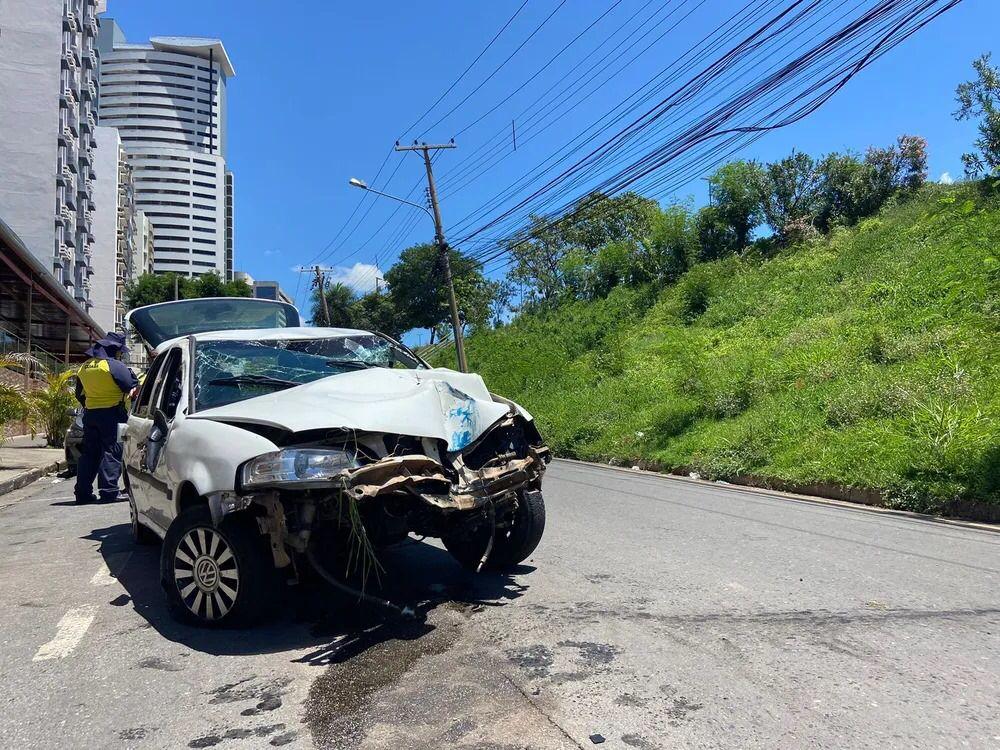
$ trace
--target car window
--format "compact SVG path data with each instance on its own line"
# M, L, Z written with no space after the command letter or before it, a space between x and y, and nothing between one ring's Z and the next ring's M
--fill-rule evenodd
M149 368L146 374L132 408L133 414L144 417L149 416L152 393L155 386L158 374L169 353L170 352L164 352L155 359Z
M179 406L182 390L182 351L178 348L173 348L168 353L168 357L162 369L161 383L155 398L155 408L163 411L169 420L173 419Z
M379 335L359 334L319 338L263 340L215 340L199 341L196 347L193 390L196 410L208 409L324 378L371 368L389 368L424 369L424 364L406 348Z

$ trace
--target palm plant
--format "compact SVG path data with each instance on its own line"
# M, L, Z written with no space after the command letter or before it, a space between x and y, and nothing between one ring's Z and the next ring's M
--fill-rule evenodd
M5 428L9 423L28 418L29 409L23 385L17 382L18 377L0 377L0 443L2 443L6 434ZM0 373L11 375L11 371L17 369L23 370L38 361L28 355L16 354L0 354Z
M54 447L63 447L66 432L72 419L71 410L77 405L70 383L75 374L75 370L69 369L59 373L45 373L45 385L30 392L27 399L35 426L44 428L47 445Z

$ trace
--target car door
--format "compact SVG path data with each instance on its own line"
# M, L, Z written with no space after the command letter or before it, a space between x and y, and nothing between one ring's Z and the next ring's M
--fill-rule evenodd
M123 464L126 472L131 494L136 506L137 512L147 520L151 520L147 512L149 504L148 487L143 475L142 461L152 423L151 405L153 392L157 384L158 375L167 357L165 352L153 360L147 371L137 395L134 399L128 416L126 434L123 444Z
M185 392L188 341L168 349L150 399L150 426L143 460L144 480L148 495L148 512L156 524L165 530L175 517L175 491L180 479L175 472L169 470L172 464L169 459L174 446L171 440L171 434L186 405Z
M167 437L162 430L157 430L157 413L164 411L176 386L177 378L183 362L183 344L169 348L157 357L143 386L129 419L127 467L138 513L165 532L172 518L172 493L160 469L160 459ZM176 410L175 403L172 412Z

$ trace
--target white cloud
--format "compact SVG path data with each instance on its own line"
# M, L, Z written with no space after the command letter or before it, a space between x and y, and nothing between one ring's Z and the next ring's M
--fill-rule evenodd
M376 278L382 278L382 273L377 265L357 263L349 267L343 266L337 267L328 274L328 280L332 283L341 283L349 287L358 293L363 294L373 291L376 285Z
M954 179L949 172L945 171L940 176L938 182L942 184L949 185L954 184Z
M280 254L280 249L267 249L263 251L263 256L272 256Z

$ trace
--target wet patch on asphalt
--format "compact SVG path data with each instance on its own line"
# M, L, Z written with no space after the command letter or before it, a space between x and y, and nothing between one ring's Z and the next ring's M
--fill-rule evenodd
M202 736L194 739L188 743L188 747L196 749L213 747L222 743L227 740L241 740L251 738L263 738L285 729L286 724L275 724L251 728L235 728Z
M178 671L182 671L185 667L158 657L148 657L136 663L139 668L173 672Z
M292 682L291 678L285 677L261 680L254 675L237 682L223 685L206 693L213 696L209 701L210 704L222 704L250 700L267 701L280 698L286 687Z
M582 641L561 641L556 644L557 652L541 643L513 649L508 649L505 653L509 661L516 666L530 679L547 679L554 685L583 681L606 669L622 650L610 644ZM558 662L565 663L571 660L572 666L567 669L558 670L552 669Z
M143 740L154 730L146 727L133 727L125 729L119 731L117 735L118 739L126 742Z
M621 737L622 742L630 747L637 748L637 750L658 750L659 746L641 735L635 734L623 734Z
M644 707L649 704L649 699L630 693L625 693L618 696L614 701L617 705L631 707L635 707L639 708Z
M536 678L548 677L550 673L550 668L553 664L554 658L551 650L546 646L538 644L517 649L511 649L506 652L509 660L524 671L529 677Z
M577 649L579 652L579 658L584 664L594 667L609 664L613 661L620 652L619 648L609 644L589 642L565 641L561 641L557 645L561 647Z
M422 658L448 651L460 633L456 623L442 623L436 626L421 622L393 622L383 624L353 637L348 637L336 646L327 669L311 686L306 703L305 720L311 731L314 740L318 745L342 748L357 748L364 739L373 718L366 715L366 709L374 695L395 685Z

